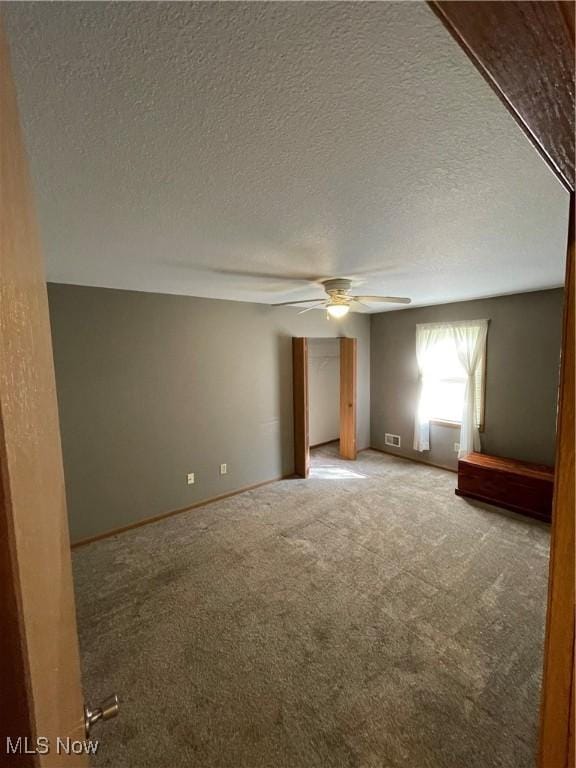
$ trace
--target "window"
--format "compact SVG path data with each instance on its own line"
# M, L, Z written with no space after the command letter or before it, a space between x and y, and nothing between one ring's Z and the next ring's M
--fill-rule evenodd
M449 323L419 324L416 328L416 353L419 377L419 390L415 416L414 449L420 451L430 450L430 421L439 420L460 425L460 457L472 451L481 451L479 430L483 421L484 397L484 363L486 355L487 319ZM468 381L473 381L473 386L468 386Z
M422 371L423 382L421 400L421 406L427 414L430 421L440 421L457 424L461 423L463 412L467 375L459 359L457 349L451 335L440 338L432 344L426 355ZM483 427L485 351L483 350L475 375L475 424L479 429Z

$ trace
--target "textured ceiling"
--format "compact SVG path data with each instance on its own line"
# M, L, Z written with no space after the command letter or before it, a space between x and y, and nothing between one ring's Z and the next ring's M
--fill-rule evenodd
M569 198L485 82L424 3L241 3L3 3L50 280L55 281L254 301L277 301L318 295L319 289L301 282L229 274L234 271L317 277L357 275L360 291L411 296L418 305L556 286L562 283Z

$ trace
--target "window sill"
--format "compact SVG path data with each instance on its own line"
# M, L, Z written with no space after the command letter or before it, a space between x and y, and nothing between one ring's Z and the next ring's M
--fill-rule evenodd
M452 428L457 429L461 429L461 422L457 422L439 419L430 419L430 423L434 425ZM484 424L478 426L480 433L484 433Z
M459 429L461 428L461 422L455 422L446 420L438 419L430 419L430 423L435 425L454 428Z

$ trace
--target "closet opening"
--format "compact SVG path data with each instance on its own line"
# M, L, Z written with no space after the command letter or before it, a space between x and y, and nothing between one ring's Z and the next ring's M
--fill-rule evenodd
M310 448L333 443L338 445L339 457L355 461L357 453L356 419L357 403L357 340L353 338L315 338L293 337L294 456L295 474L301 477L308 477L310 469Z

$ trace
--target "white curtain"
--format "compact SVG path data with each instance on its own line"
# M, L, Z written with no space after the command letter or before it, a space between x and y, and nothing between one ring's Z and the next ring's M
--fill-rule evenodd
M488 320L477 320L451 324L459 361L467 374L461 428L459 458L473 451L480 451L481 447L479 430L476 421L476 374L485 349L488 325Z
M427 394L427 386L431 385L429 379L430 373L429 358L436 344L451 336L452 323L435 323L433 324L417 324L416 329L416 355L418 370L418 389L413 448L418 451L426 451L430 449L430 427L429 398Z

